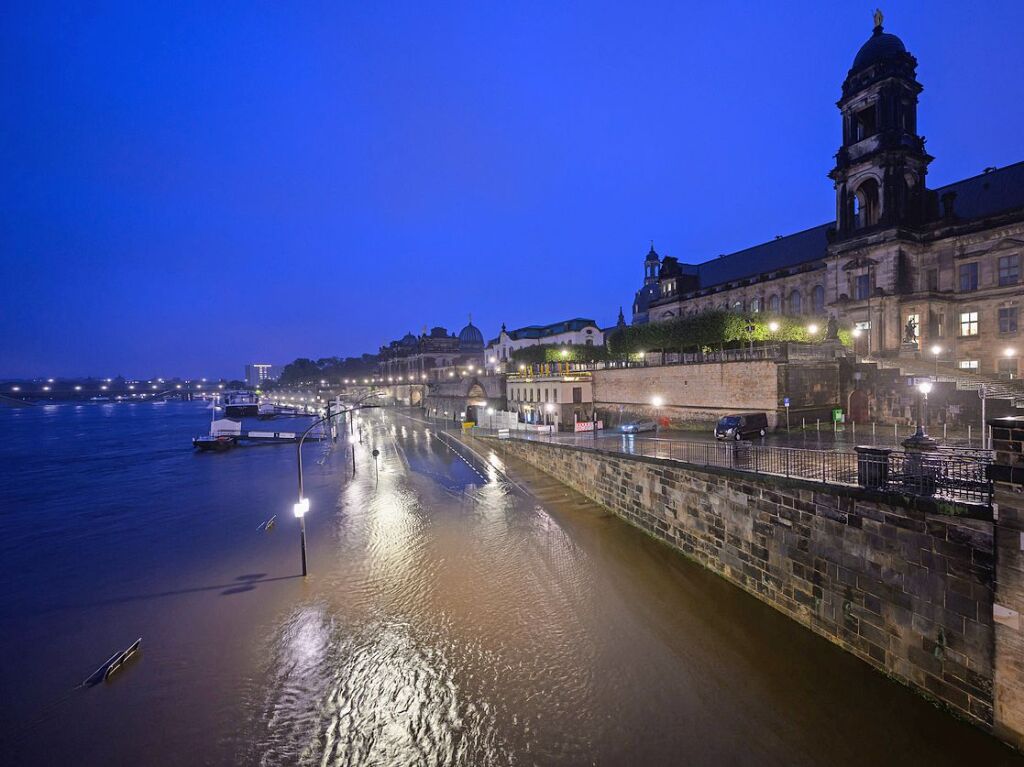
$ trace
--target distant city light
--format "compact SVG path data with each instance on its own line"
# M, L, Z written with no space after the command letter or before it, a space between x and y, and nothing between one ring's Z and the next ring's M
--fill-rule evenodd
M75 391L81 391L82 387L80 385L76 385L74 388Z
M134 385L130 385L127 387L131 390L134 390L135 388L135 386Z
M18 386L12 386L12 391L16 391L14 392L20 391L20 387Z
M101 385L100 389L106 391L108 387L105 385Z
M43 386L42 389L44 391L50 391L50 387L48 386Z
M47 381L49 383L54 383L54 379L52 378L48 378Z
M569 353L567 349L562 349L560 352L561 357L565 358L566 357L567 357Z
M774 333L778 331L780 327L779 323L775 321L771 321L768 326L770 332Z
M918 386L920 392L926 395L932 390L932 383L928 381L922 381Z
M654 407L661 407L664 403L664 399L660 396L653 396L651 402Z
M182 387L182 385L181 384L177 384L176 387L177 389L181 389Z

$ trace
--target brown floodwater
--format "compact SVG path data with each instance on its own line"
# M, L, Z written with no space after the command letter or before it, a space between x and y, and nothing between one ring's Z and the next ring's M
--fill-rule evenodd
M298 579L298 525L282 511L291 501L294 453L272 448L192 459L173 481L197 484L233 510L201 535L183 534L178 545L105 599L77 597L33 611L22 621L29 638L70 654L38 678L46 689L22 685L24 715L4 711L19 764L488 765L528 764L847 765L1024 765L1024 761L986 734L961 722L533 468L398 411L365 414L354 479L344 442L329 453L313 446L308 454L310 578ZM143 655L112 684L61 693L56 684L108 647L110 624L149 636ZM216 530L283 512L274 532L234 534L230 543ZM38 662L45 651L25 642L26 663ZM63 638L47 635L59 616ZM379 448L378 474L368 450Z

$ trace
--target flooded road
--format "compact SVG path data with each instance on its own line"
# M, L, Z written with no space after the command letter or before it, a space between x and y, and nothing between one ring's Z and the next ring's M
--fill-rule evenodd
M111 552L101 569L107 596L99 598L80 567L48 588L66 593L27 599L5 588L2 649L41 669L35 676L7 667L0 679L24 704L16 710L5 700L6 744L19 763L333 765L678 764L701 765L1024 765L998 742L943 713L895 683L535 470L399 411L365 413L354 478L344 442L329 454L312 445L307 457L310 578L298 579L298 524L286 514L294 493L294 450L267 447L215 456L169 455L162 471L149 467L127 486L157 493L146 507L168 531L156 537L120 525L120 537L135 553ZM123 634L150 636L142 657L113 684L60 699L61 685ZM103 517L91 520L87 541L102 540ZM273 533L255 533L259 521L281 514ZM34 588L4 560L15 587ZM178 498L165 498L164 482L181 490ZM31 537L16 550L43 544Z

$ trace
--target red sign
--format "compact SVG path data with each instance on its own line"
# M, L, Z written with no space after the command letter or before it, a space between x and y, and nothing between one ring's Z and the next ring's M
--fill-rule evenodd
M591 422L593 421L579 421L575 423L575 432L589 432L594 431L595 427L599 430L603 429L603 421Z

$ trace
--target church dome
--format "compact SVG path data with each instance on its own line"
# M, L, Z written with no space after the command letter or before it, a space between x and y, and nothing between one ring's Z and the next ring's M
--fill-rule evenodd
M403 346L410 347L416 345L417 341L416 337L410 332L403 337L400 342Z
M852 70L860 70L885 60L893 59L907 52L902 40L895 35L884 33L881 24L874 27L872 37L860 48L853 63Z
M484 340L481 331L470 322L460 332L458 336L461 348L474 347L483 348L484 344Z

